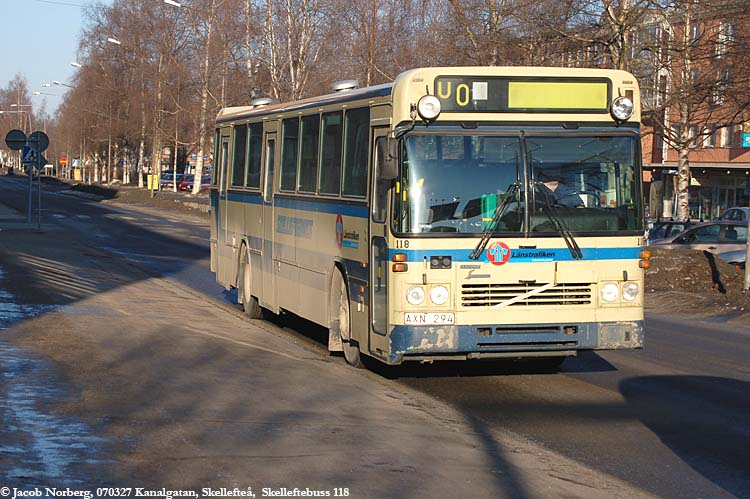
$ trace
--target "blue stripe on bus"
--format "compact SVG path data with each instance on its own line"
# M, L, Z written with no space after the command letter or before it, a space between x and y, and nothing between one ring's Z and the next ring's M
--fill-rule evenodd
M334 200L324 200L314 201L303 199L294 199L290 198L276 197L274 201L275 205L282 208L294 209L313 212L332 214L342 214L342 216L347 216L361 218L368 218L369 212L367 205L361 204L345 204L337 202Z
M511 249L511 256L508 263L530 263L550 261L575 261L568 248L551 248L549 249ZM442 249L424 250L411 250L389 249L389 260L397 253L407 254L407 262L417 262L433 256L449 256L455 262L474 262L468 258L472 250L446 250ZM626 248L581 248L584 260L605 260L638 259L642 247L628 247ZM476 262L488 262L486 250L482 258Z

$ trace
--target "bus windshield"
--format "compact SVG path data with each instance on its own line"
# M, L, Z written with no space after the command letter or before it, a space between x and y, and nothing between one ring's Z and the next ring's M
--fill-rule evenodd
M561 228L577 233L612 233L641 230L641 205L637 188L637 138L633 135L499 136L457 134L411 134L404 137L394 208L395 230L400 233L449 232L479 234L487 230L508 235L531 233L557 236Z

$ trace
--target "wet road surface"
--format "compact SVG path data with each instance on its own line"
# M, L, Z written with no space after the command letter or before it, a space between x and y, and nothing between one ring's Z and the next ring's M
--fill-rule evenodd
M0 484L11 484L27 490L53 483L65 483L72 486L91 484L95 475L100 482L107 480L99 465L107 462L106 441L94 435L95 431L78 418L60 416L51 409L70 396L69 388L62 379L61 374L49 360L43 359L18 349L3 339L3 333L14 323L28 319L53 309L51 305L29 304L19 303L15 296L6 290L4 273L0 267L0 390L3 402L0 408Z

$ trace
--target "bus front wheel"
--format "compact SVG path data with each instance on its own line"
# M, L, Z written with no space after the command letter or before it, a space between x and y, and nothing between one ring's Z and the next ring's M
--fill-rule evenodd
M244 307L244 312L246 316L252 319L260 319L262 316L262 310L256 297L252 296L251 289L251 272L249 260L249 254L245 248L241 262L240 275L240 285L239 294Z
M364 367L357 342L351 339L351 320L349 296L346 284L343 277L338 270L334 275L331 290L331 327L335 333L341 338L343 351L346 362L356 368L360 368Z

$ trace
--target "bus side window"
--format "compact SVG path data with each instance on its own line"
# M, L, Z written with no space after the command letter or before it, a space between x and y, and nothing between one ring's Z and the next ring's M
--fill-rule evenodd
M302 121L300 164L298 186L298 191L306 193L315 193L318 174L318 154L320 123L320 118L318 114L310 116L303 116Z
M297 175L299 132L299 118L290 118L283 120L281 163L281 173L280 190L294 192L296 187Z
M343 195L347 196L365 198L367 193L367 176L369 136L369 108L347 110L345 117L345 153L343 187Z
M247 173L246 176L246 186L251 188L260 189L261 169L263 123L254 123L249 126Z
M241 124L234 127L233 142L233 152L232 173L231 186L236 187L242 187L245 182L245 166L246 156L247 134L247 124Z
M382 166L381 162L384 158L383 154L387 154L387 151L383 153L374 155L377 163L375 167L375 180L372 204L372 218L374 222L382 223L386 221L387 205L387 197L388 189L393 185L394 180L390 178L380 178L380 173ZM377 137L375 148L382 152L386 150L387 146L387 137Z
M218 161L219 155L219 151L220 133L219 129L215 129L214 148L214 156L213 160L215 166ZM217 186L219 174L218 176L218 169L214 166L213 170L212 181L212 186Z
M340 189L342 146L342 113L340 112L332 112L323 114L323 134L321 152L320 156L321 160L320 168L319 193L338 196Z

